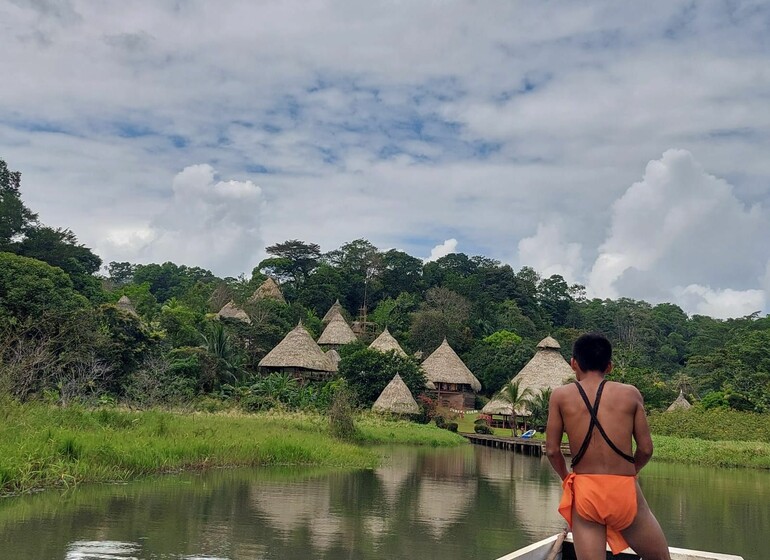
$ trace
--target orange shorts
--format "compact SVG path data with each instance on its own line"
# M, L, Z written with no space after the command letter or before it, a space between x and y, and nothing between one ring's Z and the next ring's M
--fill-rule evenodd
M563 493L558 510L572 528L572 520L573 502L575 510L582 518L607 526L607 541L614 555L629 547L620 532L628 527L635 519L637 512L636 477L627 475L583 474L570 473L563 483Z

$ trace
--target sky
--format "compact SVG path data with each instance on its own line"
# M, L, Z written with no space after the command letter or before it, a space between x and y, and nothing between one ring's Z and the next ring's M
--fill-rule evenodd
M396 248L428 261L455 251L486 256L585 285L589 296L675 302L688 312L727 318L770 309L770 3L753 1L549 2L417 0L363 1L154 1L0 0L0 157L22 174L22 199L47 225L70 228L105 261L170 262L208 268L220 276L250 273L271 244L294 238L319 244L324 252L361 237L384 249Z

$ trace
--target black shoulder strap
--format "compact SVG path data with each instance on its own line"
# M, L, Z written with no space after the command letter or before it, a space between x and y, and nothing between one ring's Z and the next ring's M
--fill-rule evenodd
M583 457L592 438L594 426L598 429L601 435L613 451L631 463L635 463L634 457L626 454L622 451L612 442L599 422L597 416L600 402L606 379L599 384L593 408L582 386L576 381L575 383L591 417L587 433L578 451L571 461L571 465L573 469Z

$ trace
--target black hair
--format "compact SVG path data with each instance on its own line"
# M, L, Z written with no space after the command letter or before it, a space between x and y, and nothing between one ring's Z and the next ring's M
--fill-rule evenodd
M608 339L603 335L598 333L589 333L581 336L574 342L572 355L583 372L596 371L604 373L610 365L612 357L612 346Z

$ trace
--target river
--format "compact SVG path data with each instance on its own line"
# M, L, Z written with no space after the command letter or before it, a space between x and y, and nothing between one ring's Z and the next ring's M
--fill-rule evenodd
M157 477L127 484L86 485L68 490L0 499L0 558L20 560L173 559L185 560L308 559L469 559L490 560L560 530L564 524L556 512L561 486L545 460L469 444L456 449L383 448L384 464L375 470L346 472L301 468L233 469ZM645 468L639 480L672 546L734 553L750 560L768 559L764 541L770 530L770 472L738 469L716 469L652 463Z

